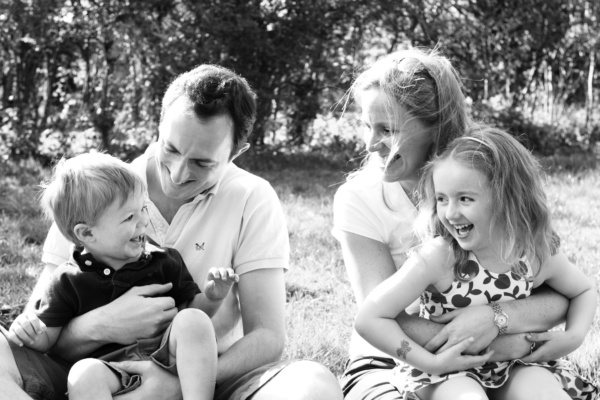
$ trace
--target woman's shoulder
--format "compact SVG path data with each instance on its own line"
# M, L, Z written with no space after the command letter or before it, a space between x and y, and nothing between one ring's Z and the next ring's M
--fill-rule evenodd
M368 170L361 170L348 177L344 183L340 185L336 192L335 196L338 200L341 199L348 198L361 199L370 203L374 199L378 199L382 197L382 193L383 183L380 176L377 176Z

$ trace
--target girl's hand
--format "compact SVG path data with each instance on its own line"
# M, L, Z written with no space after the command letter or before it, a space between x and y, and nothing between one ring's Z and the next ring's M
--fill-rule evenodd
M437 375L440 375L452 372L465 370L483 365L488 361L494 352L492 349L481 355L474 356L468 355L463 355L464 351L472 345L474 339L471 337L464 340L442 352L434 355L435 360L433 368L426 372Z
M24 345L31 346L35 344L39 337L45 333L46 327L44 323L39 319L35 313L31 312L25 312L17 317L10 326L8 333L8 339L20 347Z
M580 346L584 338L580 338L568 331L550 331L552 332L533 333L526 335L526 339L532 343L532 348L533 352L529 355L522 358L523 361L530 362L551 361L567 355L574 351Z
M227 296L233 284L239 282L239 277L232 268L211 268L208 273L208 276L203 291L208 300L215 301L221 301Z

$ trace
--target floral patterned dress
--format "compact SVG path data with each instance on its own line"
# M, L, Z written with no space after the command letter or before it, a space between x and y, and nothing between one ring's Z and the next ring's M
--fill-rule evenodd
M414 392L429 385L439 383L454 377L467 376L477 381L485 388L499 388L507 381L512 368L516 365L532 365L545 367L550 370L562 385L564 390L574 399L590 400L599 398L599 389L578 375L567 360L560 359L555 361L535 363L526 363L520 360L516 360L508 362L491 362L479 367L459 372L455 372L438 376L425 373L405 363L399 363L395 370L392 382L406 399L416 399ZM511 272L498 274L489 271L480 266L472 253L466 268L472 278L469 282L454 281L450 288L441 293L424 292L421 296L421 316L426 317L440 315L458 308L524 298L530 295L533 284L530 269L525 263L521 265L525 270L529 271L527 277L521 277Z

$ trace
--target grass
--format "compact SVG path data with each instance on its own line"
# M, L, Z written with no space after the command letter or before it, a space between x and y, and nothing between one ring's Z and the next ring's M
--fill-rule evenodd
M338 376L343 370L347 355L347 347L356 308L353 295L346 276L339 246L331 234L333 195L345 178L342 168L311 162L309 166L269 165L269 169L257 168L253 172L270 181L279 195L289 228L291 245L291 266L286 276L287 298L286 310L288 341L284 357L315 360L327 366ZM49 224L38 215L35 204L35 190L44 172L32 162L19 165L0 165L0 305L6 312L0 318L0 322L6 327L23 307L42 267L39 260L44 236ZM600 287L600 271L597 267L600 261L600 170L596 168L581 168L575 173L551 163L552 170L547 183L547 190L556 226L563 239L563 251ZM596 315L592 328L583 345L569 357L583 375L600 385L600 316Z

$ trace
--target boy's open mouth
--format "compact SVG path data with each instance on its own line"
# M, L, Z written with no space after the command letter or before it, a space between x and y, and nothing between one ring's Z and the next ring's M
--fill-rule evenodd
M130 240L130 241L138 243L136 242L142 242L144 241L144 237L145 235L141 234L143 235L140 235L131 239Z

